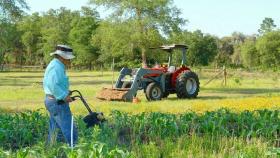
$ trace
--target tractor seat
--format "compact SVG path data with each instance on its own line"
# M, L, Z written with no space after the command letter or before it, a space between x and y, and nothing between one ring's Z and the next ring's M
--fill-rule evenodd
M167 71L171 73L175 72L176 68L175 66L170 66Z

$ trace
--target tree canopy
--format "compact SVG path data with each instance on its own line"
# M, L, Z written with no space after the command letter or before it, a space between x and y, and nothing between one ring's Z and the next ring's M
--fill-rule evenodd
M25 0L0 0L0 19L12 19L20 17L24 11L24 10L29 9L29 7L26 2Z
M153 0L155 1L145 0L140 1L134 0L90 0L90 3L99 6L103 6L107 8L112 10L112 13L109 19L114 22L120 21L124 22L128 22L128 24L134 24L129 28L133 29L133 35L136 41L133 45L138 48L141 52L143 66L147 64L146 59L146 55L147 49L151 46L149 42L150 39L149 34L151 32L159 32L164 34L167 36L171 34L171 32L177 32L181 30L180 26L184 24L185 20L179 17L181 13L179 9L173 6L173 0ZM131 43L127 44L131 46Z
M20 37L17 28L16 30L16 26L12 21L19 18L23 13L25 9L30 9L25 1L26 0L0 0L0 68L3 69L3 66L6 54L13 51L16 52L19 47L20 47L19 38Z
M276 27L275 23L274 25L274 20L271 18L266 17L262 22L261 26L260 24L260 29L258 29L258 32L261 34L267 33L273 31Z
M52 9L41 13L23 14L23 11L29 8L24 0L1 0L0 5L1 14L0 29L0 65L2 69L4 64L27 65L40 65L44 66L51 60L50 53L53 52L57 44L65 44L69 45L74 49L75 59L72 63L77 68L86 69L94 69L101 66L106 68L110 68L113 58L117 68L126 67L140 67L141 64L150 66L156 63L163 63L167 61L167 57L166 53L159 53L148 48L171 44L185 44L188 46L187 57L187 64L193 66L208 66L212 64L219 66L227 65L229 66L251 68L261 68L265 69L280 66L280 33L272 18L265 18L260 27L258 35L245 35L239 32L234 32L229 36L220 38L203 32L199 30L193 31L181 28L187 20L180 17L181 12L173 4L173 0L157 0L153 1L145 0L140 1L132 0L90 0L90 4L94 6L103 6L112 11L108 18L101 19L98 12L91 6L83 7L79 10L74 11L66 8ZM180 53L174 54L175 63L180 64L181 58Z

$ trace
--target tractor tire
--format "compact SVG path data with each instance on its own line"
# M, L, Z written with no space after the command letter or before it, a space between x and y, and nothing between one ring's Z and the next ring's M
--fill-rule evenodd
M145 94L148 101L162 100L161 99L163 95L163 92L160 86L154 82L153 82L149 84L146 89L146 93Z
M122 87L123 88L131 88L132 83L130 82L123 82Z
M197 74L193 72L189 71L184 73L180 75L179 75L176 81L176 91L177 97L181 99L188 98L196 98L198 94L200 87L200 83Z
M169 90L172 88L171 83L171 75L173 74L169 73L166 73L165 84L165 92L163 94L162 98L167 98L169 96L170 92Z
M165 94L164 92L162 98L167 98L169 96L169 92L165 92Z

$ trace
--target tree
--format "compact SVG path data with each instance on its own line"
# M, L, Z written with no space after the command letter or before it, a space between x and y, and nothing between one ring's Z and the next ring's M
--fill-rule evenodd
M201 65L205 66L212 62L217 54L218 51L217 42L216 38L210 35L204 34L199 30L192 32L185 31L181 34L177 34L172 37L171 40L174 43L182 43L187 45L188 46L187 55L187 63L191 65L192 66L197 65ZM176 62L180 62L179 60Z
M280 47L280 31L273 31L265 34L257 40L256 48L260 55L260 61L262 65L266 68L273 68L279 66L280 66L280 51L279 53Z
M43 54L39 52L39 45L41 37L42 37L41 32L41 26L42 28L41 22L42 18L39 15L39 13L34 13L31 15L25 16L18 24L18 30L22 32L21 41L24 46L24 49L26 53L24 56L21 56L21 63L22 65L22 60L24 57L26 65L27 64L40 64L43 56Z
M122 22L118 22L102 21L95 34L92 38L93 45L98 47L100 51L98 51L100 55L98 59L101 63L111 63L112 59L115 58L116 67L131 67L138 66L141 61L141 54L140 49L138 46L138 37L135 33L133 27L135 22L131 21ZM155 30L151 29L152 30L147 31L147 37L149 40L151 46L156 46L161 44L162 39L159 33ZM153 58L153 55L149 54L147 56Z
M258 31L261 35L272 31L276 28L276 24L275 26L274 21L272 18L268 18L266 17L262 22L261 26L260 24L260 29L258 29Z
M164 32L167 36L173 31L180 31L180 25L183 25L186 21L179 17L181 13L176 7L172 6L172 0L152 0L154 1L146 0L141 1L135 0L90 0L90 3L99 6L103 6L113 10L111 17L112 21L124 21L128 20L134 24L134 31L133 36L138 38L137 39L136 47L140 48L142 59L143 66L147 64L146 59L146 52L148 47L150 47L148 33L152 29L157 31L155 32Z
M77 56L74 62L75 64L82 65L87 65L88 69L92 69L93 62L94 63L95 63L98 57L97 50L96 46L91 45L91 39L92 35L94 35L98 26L99 21L98 17L99 17L98 13L94 10L88 7L82 7L81 10L81 15L76 17L73 19L71 24L72 28L70 31L69 36L69 42L72 46L75 52L77 52Z
M38 51L43 54L44 54L44 58L45 62L48 62L51 58L49 54L52 52L57 44L69 44L69 34L72 28L71 24L72 20L79 16L79 12L76 11L72 12L72 11L62 7L62 8L56 10L52 9L43 14L42 19L42 26L41 28L42 40L40 44L40 48L42 48Z
M12 19L20 17L24 11L24 9L30 9L25 1L26 0L0 0L0 19Z
M246 39L244 43L241 46L241 50L242 62L245 67L250 68L257 66L258 66L260 61L259 60L259 55L256 48L256 39L255 37L251 37L251 38Z
M242 59L241 54L241 46L244 42L246 38L247 37L243 34L239 32L233 32L231 36L231 43L233 44L234 50L233 54L231 55L232 63L237 66L239 66L242 64L241 57Z
M24 10L24 9L28 9L28 5L26 4L25 0L0 0L0 49L0 65L2 70L3 66L4 59L7 53L15 50L15 44L19 45L18 40L19 35L18 33L15 25L12 21L21 16Z
M16 25L4 20L2 21L0 21L0 58L0 70L3 70L3 67L4 61L7 55L18 50L16 49L20 47L20 34L18 31L17 32Z
M234 45L233 45L231 37L223 37L223 38L219 40L218 45L219 52L218 53L216 57L215 56L217 64L221 66L222 65L229 65L231 62L231 55L233 55L234 51Z
M101 22L99 28L98 26L97 32L92 38L92 44L98 47L99 49L99 56L98 61L102 63L111 63L112 59L114 58L116 63L116 67L128 66L131 62L131 60L126 60L129 59L133 54L133 48L130 48L128 43L134 43L132 40L132 36L130 36L130 30L127 23L111 22L107 21L102 21L104 22ZM123 65L121 61L126 61L127 65Z

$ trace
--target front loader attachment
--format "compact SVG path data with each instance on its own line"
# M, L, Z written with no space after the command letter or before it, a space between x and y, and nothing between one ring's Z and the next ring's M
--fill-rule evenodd
M152 82L152 80L143 77L148 74L160 74L163 72L159 71L151 70L142 68L131 70L133 69L123 68L120 72L120 74L116 83L115 84L114 88L103 88L99 93L97 96L98 99L110 101L124 101L131 102L136 95L138 90L144 89L145 85L147 81ZM127 77L129 77L129 80L127 80Z
M124 79L127 75L130 76L132 75L132 70L127 68L123 68L120 73L120 75L114 87L115 88L104 88L98 93L97 98L101 100L114 101L132 101L134 95L135 96L137 92L137 89L135 90L132 89L132 81L129 81L130 85L128 87L124 87Z

